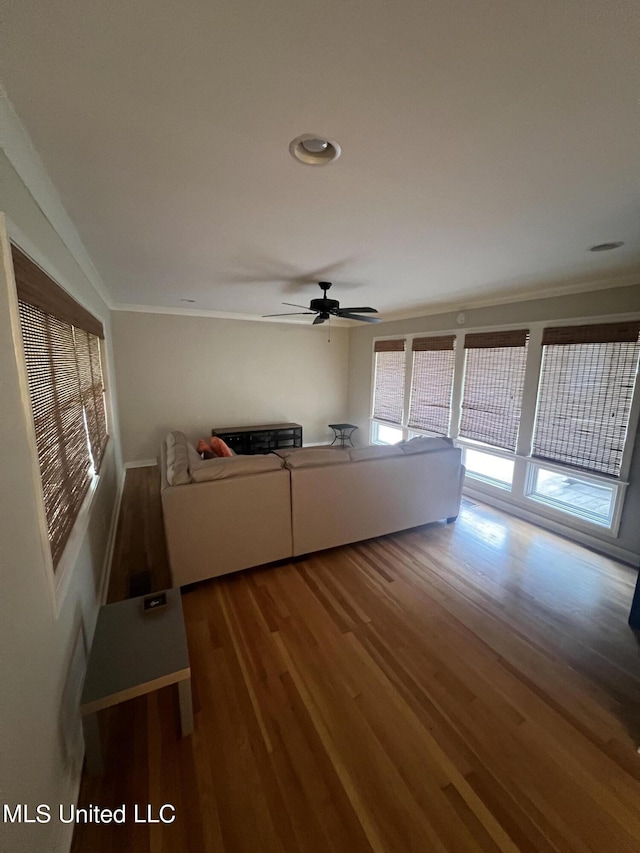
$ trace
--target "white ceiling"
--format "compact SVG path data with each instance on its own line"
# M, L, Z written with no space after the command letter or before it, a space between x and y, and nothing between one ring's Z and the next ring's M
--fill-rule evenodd
M631 0L402 0L327 0L322 4L308 0L137 0L133 3L25 0L4 3L0 77L115 303L185 308L182 298L196 299L193 309L258 315L278 311L281 301L305 302L320 293L312 281L328 277L341 304L374 305L386 317L431 310L435 307L612 280L640 271L640 142L638 108L640 89L640 4ZM325 167L302 166L288 154L289 140L305 131L327 136L342 144L342 158ZM615 239L627 245L611 253L589 253L588 246Z

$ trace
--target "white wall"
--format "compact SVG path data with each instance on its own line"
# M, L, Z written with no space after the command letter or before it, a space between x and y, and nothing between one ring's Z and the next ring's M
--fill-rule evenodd
M321 326L229 320L204 317L130 312L113 312L113 331L118 399L125 463L156 458L161 440L169 429L181 429L192 439L210 436L212 427L284 422L302 423L304 443L328 441L332 436L327 424L345 420L347 402L348 328L332 328L330 344L326 324Z
M372 363L372 338L406 334L454 331L461 332L496 326L566 319L570 321L596 317L617 316L633 312L640 313L640 284L633 286L512 303L464 311L465 321L462 327L455 322L458 311L384 323L373 327L358 327L351 330L349 356L349 392L348 421L359 425L361 434L368 436L371 399ZM617 555L619 548L628 553L619 555L634 562L640 561L640 527L637 520L640 516L640 430L636 436L628 489L618 538L595 531L590 535L596 546Z
M0 269L0 468L2 475L0 498L0 795L3 803L52 804L76 802L83 751L78 705L84 674L86 655L94 629L117 490L117 473L121 468L116 416L111 412L111 438L85 534L80 538L77 555L71 566L70 583L58 614L41 532L41 498L30 416L21 384L21 362L15 340L15 289L5 240L1 241L3 265ZM19 236L23 248L104 324L108 343L110 331L109 311L42 212L4 154L0 152L0 209L5 213L12 237ZM48 824L0 824L0 850L40 852L68 849L73 828L55 820ZM0 234L4 229L4 217L0 217Z

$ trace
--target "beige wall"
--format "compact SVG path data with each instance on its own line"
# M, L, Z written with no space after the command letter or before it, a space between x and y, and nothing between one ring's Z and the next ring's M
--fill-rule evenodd
M303 424L305 443L327 441L332 435L326 424L345 420L347 402L348 328L332 328L330 344L326 324L322 326L265 323L190 316L127 312L113 312L113 333L119 410L122 430L124 462L156 458L162 437L171 429L181 429L192 439L209 436L213 427L293 421Z
M3 263L0 269L0 465L3 474L0 501L0 785L3 803L51 804L75 802L84 752L77 704L84 676L86 653L94 631L108 540L116 498L120 452L115 418L111 412L111 439L85 533L71 569L70 583L60 611L56 612L40 530L41 500L30 418L20 387L20 356L16 349L11 314L15 315L15 289L6 255L7 242L3 240ZM13 234L21 233L27 253L38 252L38 258L71 294L102 320L109 336L109 312L4 156L0 152L0 209L5 213ZM48 824L0 824L0 849L37 852L68 849L72 828L53 820Z
M640 313L640 284L628 287L512 303L464 311L465 321L462 326L456 323L457 311L351 329L349 355L349 392L348 421L359 425L361 436L368 436L371 399L372 361L372 344L374 337L449 331L453 332L553 320L578 320L582 318L623 315L630 312ZM613 544L640 557L640 526L637 521L640 516L640 430L636 437L630 479L619 535L616 540L605 534L594 537Z

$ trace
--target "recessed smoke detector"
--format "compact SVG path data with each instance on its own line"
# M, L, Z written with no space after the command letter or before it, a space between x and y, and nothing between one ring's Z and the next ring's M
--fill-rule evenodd
M334 161L340 156L341 149L338 143L332 140L329 140L317 134L306 133L297 137L289 144L289 150L292 156L300 162L307 165L325 165Z
M607 242L599 244L593 246L588 249L592 252L600 252L613 250L618 248L624 245L624 241L617 241L615 242Z

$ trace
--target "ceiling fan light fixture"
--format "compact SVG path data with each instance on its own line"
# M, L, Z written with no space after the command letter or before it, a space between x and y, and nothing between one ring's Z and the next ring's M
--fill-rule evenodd
M289 146L289 151L294 158L305 165L325 165L334 161L340 156L341 148L339 144L333 140L329 140L317 134L307 133L299 136L292 140Z

